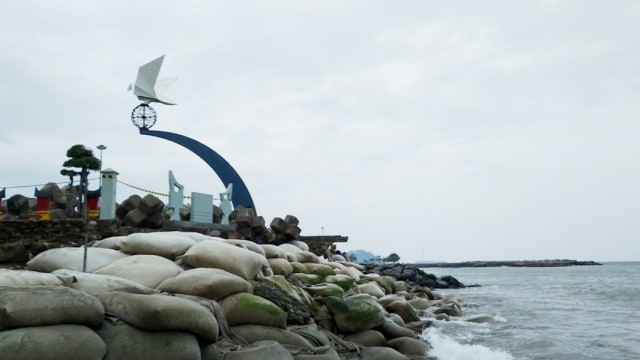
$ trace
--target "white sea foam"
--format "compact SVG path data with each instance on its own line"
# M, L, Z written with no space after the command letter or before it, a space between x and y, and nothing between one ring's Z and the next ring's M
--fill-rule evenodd
M514 357L507 352L501 350L493 349L480 345L461 344L441 332L436 328L431 328L425 333L425 337L432 347L428 354L434 356L441 360L514 360Z

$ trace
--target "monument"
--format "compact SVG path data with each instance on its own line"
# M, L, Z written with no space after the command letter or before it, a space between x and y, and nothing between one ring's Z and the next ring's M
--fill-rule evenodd
M149 130L157 121L157 112L148 104L155 102L167 105L175 105L176 103L164 96L164 92L168 86L175 82L176 78L157 80L164 59L164 55L139 67L135 83L130 84L129 88L142 103L135 107L131 114L131 121L138 128L141 135L153 136L169 140L186 148L201 158L218 176L227 190L226 200L231 202L234 207L241 206L245 208L251 208L257 214L255 206L247 187L235 169L219 154L207 146L187 136L169 132ZM233 196L231 196L230 188L233 188Z

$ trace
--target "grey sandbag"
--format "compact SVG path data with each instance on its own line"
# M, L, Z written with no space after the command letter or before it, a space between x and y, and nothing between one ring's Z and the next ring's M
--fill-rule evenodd
M281 345L275 341L261 341L241 347L236 350L230 351L225 354L223 358L226 360L263 360L267 359L290 360L294 360L293 356Z
M106 352L106 345L96 333L86 326L69 324L19 328L0 332L0 359L23 360L101 360Z
M120 292L111 292L98 295L105 307L106 311L118 317L131 325L143 330L175 330L188 331L197 335L206 342L214 342L218 339L219 326L213 313L197 302L185 298L159 294L135 294Z
M62 324L79 324L96 327L100 324L104 316L104 308L100 300L89 294L72 288L61 286L32 286L28 287L0 287L0 330L4 330L30 326L40 326Z
M146 360L173 360L177 359L186 360L201 360L200 346L197 339L193 334L182 331L144 331L129 325L122 321L113 322L105 320L97 332L107 346L107 353L103 360L121 360L125 359Z

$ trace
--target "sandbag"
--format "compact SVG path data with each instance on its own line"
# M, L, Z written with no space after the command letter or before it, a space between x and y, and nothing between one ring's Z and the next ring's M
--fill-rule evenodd
M184 270L172 261L156 255L132 255L125 258L120 259L93 272L94 273L121 277L138 283L150 288L155 288L158 284L167 279L176 276Z
M412 355L425 356L429 349L429 345L425 341L417 339L410 337L399 337L394 339L387 341L386 346L394 349L403 354L408 355Z
M0 359L25 360L101 360L106 352L106 345L96 332L85 326L72 324L25 327L0 332Z
M63 248L56 248L47 250L37 255L27 263L28 268L32 270L49 273L59 269L68 269L78 271L83 271L84 251L84 247L67 247ZM105 248L87 247L87 253L86 272L92 272L119 259L127 257L127 255L119 251Z
M119 292L112 292L98 295L99 299L103 302L105 310L123 320L127 323L141 330L173 330L190 332L207 342L215 342L218 337L219 328L216 318L208 309L193 301L183 298L159 294L144 295Z
M165 280L157 286L157 289L166 292L193 295L215 300L219 300L233 294L240 292L252 292L252 286L248 281L239 276L220 269L208 268L195 268L183 272L174 277Z
M405 355L400 353L394 349L387 347L362 347L360 350L360 359L367 360L408 360L409 358Z
M231 245L243 247L260 255L266 257L265 252L265 250L258 244L254 242L249 240L237 239L222 239L224 242Z
M294 360L293 356L281 345L274 341L263 341L251 344L250 344L228 352L224 354L224 360L264 360L268 359L287 360Z
M298 262L305 263L320 263L320 260L317 255L309 251L306 251L302 250L294 253L296 257Z
M178 256L182 255L196 242L189 237L183 236L179 233L173 233L155 232L153 233L138 233L130 234L121 241L121 251L125 253L134 255L141 254L161 256L173 260Z
M324 346L320 347L316 347L311 349L293 349L289 347L286 347L292 354L295 360L340 360L339 356L335 349L330 346Z
M358 281L360 280L363 273L359 270L353 267L348 267L348 266L343 269L337 271L338 274L342 274L347 275L351 277L355 280Z
M87 293L94 295L114 291L120 291L133 293L146 294L156 293L159 291L147 287L136 282L116 276L90 273L86 273L65 269L60 269L53 272L58 276L66 276L71 277L75 280L69 286Z
M336 275L335 270L328 265L324 264L316 263L303 262L309 273L315 274L320 276L324 278L325 276L332 275Z
M387 340L385 338L383 334L378 331L371 329L351 334L345 336L344 340L355 343L362 346L384 346Z
M26 270L18 270L0 269L0 286L14 287L29 286L55 286L70 285L74 282L74 278L75 277L61 274L52 274Z
M91 244L92 247L105 248L107 248L115 250L120 250L121 245L121 241L127 237L125 236L114 236L106 238L96 241Z
M303 348L310 349L314 346L302 336L291 331L285 329L268 326L258 325L238 325L230 328L233 334L239 337L249 343L253 343L267 340L276 341L281 344L286 345L291 345Z
M247 293L237 293L222 300L221 305L229 326L242 325L246 324L272 326L284 329L286 326L287 314L279 307L270 301L261 297Z
M221 241L211 240L205 240L197 243L190 248L180 259L188 265L195 268L199 267L216 268L224 270L237 275L247 280L254 280L262 270L263 264L267 262L265 257L244 248L231 245Z
M91 326L98 326L101 322L104 315L104 308L100 300L91 295L72 288L61 286L31 286L29 287L0 287L0 330L4 330L30 326L40 326L62 324L77 324Z
M321 297L332 296L341 297L345 294L343 288L335 284L331 283L323 283L316 285L303 288L311 295L315 297Z
M326 304L332 314L337 327L340 332L346 334L358 332L370 329L381 325L385 323L385 312L381 305L377 303L374 297L366 294L361 294L343 298L329 296L322 299L322 302Z
M101 327L97 329L98 335L102 338L108 349L104 360L121 360L125 359L146 360L201 360L200 347L197 339L192 333L181 331L147 331L141 330L129 325L122 321L118 321L114 323L110 321L104 321Z
M274 274L279 275L287 276L293 273L293 268L290 262L283 258L267 258L268 262Z
M387 318L382 326L378 328L385 336L386 339L392 339L402 337L408 337L417 338L418 336L413 330L397 324L391 319Z
M265 256L270 259L273 258L281 258L285 259L286 257L285 252L279 247L275 245L271 244L259 244L263 249L265 253Z
M358 290L362 293L365 293L373 296L377 298L381 298L381 297L385 296L385 294L384 289L383 289L375 282L368 282L357 285Z

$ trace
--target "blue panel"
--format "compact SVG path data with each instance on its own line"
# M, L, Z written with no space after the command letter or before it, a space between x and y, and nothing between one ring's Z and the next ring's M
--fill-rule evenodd
M251 208L257 214L252 198L246 186L239 175L225 159L217 153L205 145L191 138L182 135L169 132L159 131L155 131L144 128L140 128L140 134L153 136L166 139L176 143L188 149L197 155L211 167L221 180L226 188L229 184L233 184L233 195L231 200L234 207L241 206L245 208Z

